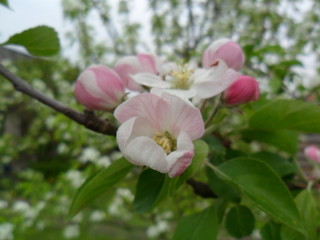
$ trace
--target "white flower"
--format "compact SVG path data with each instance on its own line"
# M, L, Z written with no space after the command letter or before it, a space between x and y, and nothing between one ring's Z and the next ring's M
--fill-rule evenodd
M0 226L0 239L3 240L12 240L14 236L13 235L13 231L14 227L13 224L6 222L8 223L1 223Z
M74 170L70 170L65 174L67 175L65 175L67 179L71 182L71 185L75 188L77 188L81 186L81 185L85 180L85 179L82 175L80 171Z
M144 165L162 173L168 173L169 177L174 177L179 175L191 164L194 154L194 147L192 141L201 137L204 132L204 123L199 109L190 105L180 98L169 94L163 94L161 97L153 94L140 94L128 100L119 106L115 111L114 115L122 124L119 128L117 134L117 139L119 147L124 156L132 163L140 166Z
M63 234L63 236L68 239L76 238L79 237L80 233L79 225L69 225L64 229Z
M210 98L219 94L228 88L240 75L240 74L226 65L224 61L220 60L217 60L214 66L208 69L196 68L195 66L184 64L182 65L166 64L168 69L163 75L148 73L139 73L131 76L133 79L140 84L151 87L151 93L154 93L158 95L163 92L167 92L185 99L196 97L203 99Z
M90 221L95 222L99 222L103 220L104 220L104 219L106 216L104 212L103 211L95 210L97 211L93 211L90 216Z

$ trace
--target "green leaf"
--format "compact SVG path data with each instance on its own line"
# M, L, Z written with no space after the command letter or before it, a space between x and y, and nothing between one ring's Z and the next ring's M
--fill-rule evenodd
M194 150L195 154L191 164L181 176L171 179L169 189L169 195L172 195L182 184L196 173L201 167L204 161L205 161L209 151L208 146L205 142L201 140L198 140L194 142Z
M226 217L226 220L225 225L227 230L230 235L237 238L241 238L247 236L251 234L254 228L255 223L255 219L253 215L250 210L247 207L243 206L236 206L232 208L231 208L228 213Z
M135 212L141 213L146 212L150 210L158 204L163 198L167 196L168 186L168 181L166 175L151 169L145 169L141 174L138 180L135 196L133 203L133 207Z
M296 100L281 99L272 101L262 107L252 115L249 121L250 127L258 129L287 129L299 131L311 132L315 132L320 133L320 107L316 105Z
M295 154L297 152L298 148L298 135L296 132L288 130L280 129L275 130L263 129L254 129L250 128L243 131L242 130L242 135L244 139L258 141L275 147L286 152L291 154Z
M256 206L268 214L276 220L281 222L305 234L303 226L300 225L301 219L292 197L285 185L278 175L268 166L259 160L246 158L237 158L221 164L219 167L212 166L218 175L224 179L232 183L239 188L244 195Z
M76 194L71 205L69 212L69 216L71 217L77 214L81 210L96 199L98 197L107 191L128 174L128 172L132 169L133 165L126 160L125 158L121 158L115 162L107 168L99 171L86 180L79 189Z
M269 221L268 223L264 225L260 232L263 239L264 240L282 240L280 236L280 232L281 226L280 224L276 223L273 221Z
M12 44L24 46L30 54L37 56L52 56L57 54L60 50L60 45L58 36L56 32L53 28L46 26L37 26L39 27L31 28L20 33L14 35L9 38L6 42L0 45Z
M0 0L0 4L5 6L9 8L9 4L7 0Z
M302 240L306 239L315 240L317 235L317 218L316 214L318 211L315 205L315 204L311 191L308 189L306 189L302 191L295 197L295 202L302 217L302 219L301 224L305 226L306 229L308 234L308 238L305 237L296 231L285 226L282 227L281 234L282 240L289 240L293 239Z
M218 230L218 222L217 209L214 204L201 212L183 217L179 222L173 237L173 240L215 240L217 236Z
M211 190L219 196L233 202L238 203L241 201L241 198L239 190L232 184L228 181L225 181L217 176L217 175L212 169L208 168L207 168L206 172L208 179L208 184Z
M294 164L290 162L286 159L276 154L268 152L259 152L252 155L251 154L252 157L260 160L267 164L270 167L281 177L294 173L296 170L296 168Z

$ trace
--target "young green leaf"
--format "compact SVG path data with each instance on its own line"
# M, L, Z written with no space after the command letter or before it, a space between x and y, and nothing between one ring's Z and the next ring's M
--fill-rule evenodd
M212 169L208 168L206 170L206 174L208 178L208 184L211 190L219 196L223 198L233 202L238 203L241 201L241 198L239 190L232 184L228 181L225 181L217 176L217 175Z
M281 225L271 220L268 223L263 226L260 232L263 239L264 240L281 240L280 233Z
M207 156L209 151L208 146L205 142L201 140L198 140L194 142L194 150L195 154L191 164L181 176L177 177L174 178L170 180L169 190L169 194L172 195L174 191L176 191L180 186L197 172L201 167L201 166L206 159Z
M255 221L255 219L249 208L243 206L238 206L231 208L227 214L226 219L225 225L227 230L230 235L237 238L241 238L250 235L254 229Z
M299 213L290 193L281 179L272 169L262 162L256 159L240 158L236 158L219 165L219 167L211 166L219 176L227 181L229 181L239 188L241 191L252 203L263 211L267 213L276 220L281 222L305 234L305 228L300 224L301 220Z
M256 159L258 159L262 161L268 165L271 168L281 177L291 174L293 174L296 170L296 166L292 163L290 162L286 159L276 154L268 152L259 152L252 155L250 156Z
M272 101L262 107L253 114L250 119L249 122L250 127L258 129L287 129L299 131L312 132L320 132L320 107L316 105L296 100L281 99Z
M183 217L179 222L173 237L173 240L215 240L217 236L218 230L218 216L217 212L218 210L214 204L201 212Z
M0 45L5 45L10 44L19 45L25 47L30 54L37 56L52 56L57 54L60 50L60 45L58 36L56 32L53 28L46 26L40 26L31 28L20 33L16 34L12 36L5 42Z
M141 174L138 180L135 196L133 203L133 207L136 212L141 213L146 212L150 210L165 197L167 196L167 192L168 188L166 179L168 178L166 175L151 169L145 169Z
M8 1L6 0L0 0L0 4L5 6L8 7L9 7Z
M287 226L283 226L281 230L281 234L282 240L291 240L295 239L300 240L316 240L317 238L317 215L316 217L317 211L318 213L311 191L308 189L306 189L302 191L295 197L295 202L302 217L302 220L301 225L304 225L306 229L308 234L308 238L301 236L301 234L294 230L286 227Z
M291 154L295 154L297 152L298 148L298 136L297 132L292 131L283 129L272 130L264 129L263 130L259 129L254 129L250 128L243 131L241 133L244 139L251 140L255 140L275 147Z
M125 158L121 158L115 162L107 168L99 171L86 180L79 189L76 194L71 205L69 212L69 216L71 217L77 214L81 210L96 199L98 197L107 191L128 174L128 172L132 169L133 165L126 160Z

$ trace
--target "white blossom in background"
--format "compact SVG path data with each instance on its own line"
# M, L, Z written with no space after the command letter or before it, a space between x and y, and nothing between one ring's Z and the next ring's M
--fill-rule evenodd
M113 200L109 206L108 208L108 212L110 215L122 217L123 219L128 220L132 217L132 213L128 211L125 205L125 202L132 202L132 201L134 197L130 190L128 189L122 188L117 189L117 190Z
M13 240L14 238L13 234L14 226L12 223L1 223L0 226L0 239L3 240Z
M4 200L0 200L0 209L3 209L8 207L8 202Z
M69 198L65 196L61 196L59 199L55 210L57 214L64 214L68 213L70 204L70 200Z
M22 200L18 200L13 204L13 208L12 206L13 211L20 212L25 212L29 210L30 208L30 206L28 202Z
M107 156L103 156L99 158L98 158L96 162L96 165L100 167L104 167L107 168L111 163L111 161L109 157Z
M80 154L79 160L81 163L92 162L96 161L100 156L100 154L97 150L93 148L87 147L88 148L84 148L81 155Z
M99 210L96 210L92 212L90 216L90 221L93 222L99 222L105 219L106 216L104 212Z
M60 143L57 148L57 152L60 154L63 154L68 152L69 150L69 149L68 145L64 143Z
M80 233L80 230L79 225L72 224L74 225L69 225L64 229L63 234L64 238L71 239L79 237Z
M118 190L117 188L116 194L123 198L124 199L128 201L133 201L134 197L134 196L130 190L131 189L123 188L119 188Z
M110 157L112 161L119 159L124 156L122 154L120 151L115 151L111 153Z
M159 221L155 224L157 225L153 225L148 228L147 229L147 236L151 238L153 238L157 237L162 233L164 233L168 231L169 230L169 226L168 222L164 221Z
M80 171L76 170L69 170L65 175L66 178L69 182L70 180L71 185L75 188L77 188L81 186L81 185L85 180L85 179Z
M83 213L81 212L79 213L72 218L72 222L80 223L83 219Z

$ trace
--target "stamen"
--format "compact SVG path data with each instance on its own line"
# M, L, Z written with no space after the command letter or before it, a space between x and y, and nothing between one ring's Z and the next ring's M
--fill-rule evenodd
M167 154L171 153L171 152L176 150L176 140L173 138L172 137L168 131L163 132L165 133L156 132L154 136L153 135L153 140L160 146L162 147Z
M172 88L183 89L189 89L189 88L192 83L192 76L194 72L194 70L190 69L187 64L182 64L177 67L177 71L168 73L173 77L173 83Z

